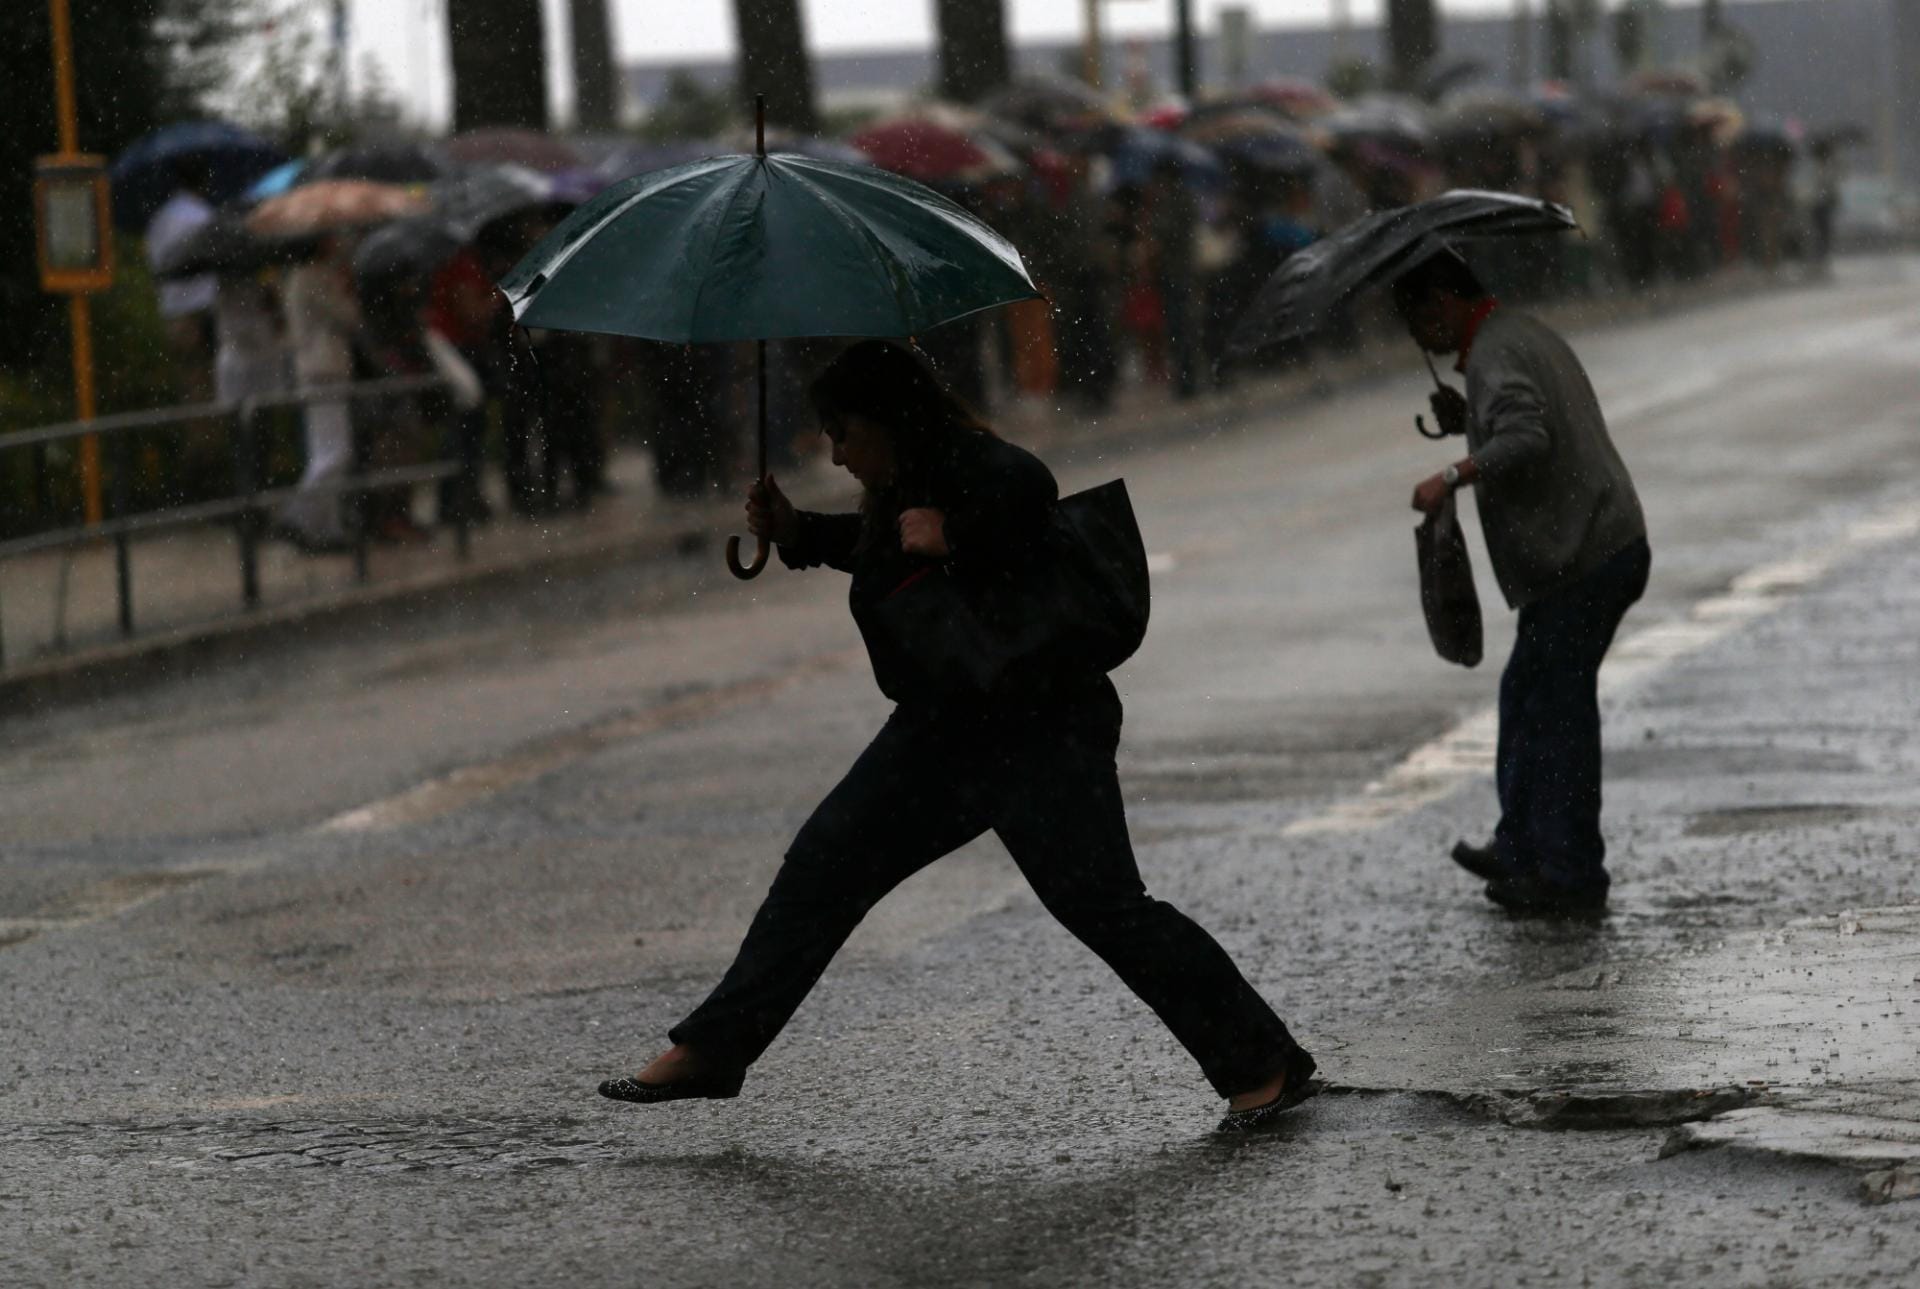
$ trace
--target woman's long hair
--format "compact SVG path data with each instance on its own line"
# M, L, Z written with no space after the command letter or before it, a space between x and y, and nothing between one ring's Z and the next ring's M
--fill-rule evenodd
M895 464L892 480L883 490L868 489L861 504L866 523L861 545L865 547L890 528L902 509L930 503L935 481L973 435L993 436L993 431L967 404L943 386L925 362L904 346L881 340L863 340L846 349L823 369L809 387L810 398L823 429L836 439L847 416L857 416L884 429L892 442Z

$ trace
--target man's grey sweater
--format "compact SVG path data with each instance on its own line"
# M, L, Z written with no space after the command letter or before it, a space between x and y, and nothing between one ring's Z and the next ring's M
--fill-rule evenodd
M1530 315L1502 307L1486 317L1473 341L1465 368L1469 451L1479 471L1477 504L1496 578L1508 604L1517 609L1587 574L1647 532L1633 482L1610 437L1590 380L1569 346L1558 334Z

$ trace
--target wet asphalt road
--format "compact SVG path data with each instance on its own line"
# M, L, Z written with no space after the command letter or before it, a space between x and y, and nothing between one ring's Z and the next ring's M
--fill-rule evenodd
M1913 1206L1863 1207L1845 1170L1709 1150L1659 1160L1663 1128L1544 1132L1494 1122L1475 1096L1575 1084L1662 1091L1671 1063L1622 1043L1595 1058L1589 1012L1513 1010L1514 990L1573 972L1629 971L1837 909L1917 902L1914 543L1851 547L1769 615L1700 637L1608 697L1616 915L1598 932L1514 923L1488 912L1442 851L1492 822L1484 776L1358 827L1341 804L1492 702L1494 663L1470 674L1433 659L1417 615L1407 494L1450 454L1411 435L1425 377L1410 350L1360 389L1106 458L1098 434L1065 430L1043 450L1069 487L1126 475L1157 563L1154 630L1118 680L1129 704L1121 770L1147 881L1214 931L1342 1085L1281 1138L1231 1150L1207 1139L1218 1105L1152 1018L1041 912L997 847L977 844L912 880L875 914L734 1103L639 1110L598 1101L592 1083L642 1062L723 968L790 835L883 718L833 575L774 573L743 587L708 560L632 568L345 634L166 688L2 726L0 1157L0 1283L1164 1284L1910 1283L1920 1270ZM1576 337L1647 502L1656 572L1625 633L1680 622L1747 572L1825 550L1864 518L1907 513L1920 497L1920 263L1850 263L1835 285L1784 291ZM1739 1071L1734 1080L1845 1077L1846 1056ZM1503 657L1511 618L1493 612L1488 657Z

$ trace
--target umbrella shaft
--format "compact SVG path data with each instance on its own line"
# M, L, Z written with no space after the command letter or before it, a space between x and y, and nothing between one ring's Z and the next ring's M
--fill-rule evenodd
M758 478L764 479L768 472L767 427L767 342L760 339L757 343L758 389L757 393L758 407Z

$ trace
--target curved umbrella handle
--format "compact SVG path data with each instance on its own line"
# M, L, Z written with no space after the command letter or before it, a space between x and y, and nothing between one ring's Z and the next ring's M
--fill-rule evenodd
M735 577L742 580L749 580L759 575L767 564L770 552L770 544L765 537L756 538L757 548L753 563L743 566L740 561L741 538L735 535L728 538L725 550L727 566Z

